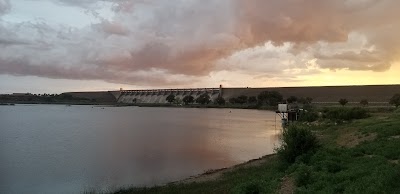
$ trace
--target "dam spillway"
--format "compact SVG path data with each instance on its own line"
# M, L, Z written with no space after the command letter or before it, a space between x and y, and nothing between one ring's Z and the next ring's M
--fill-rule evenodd
M187 89L165 89L143 90L121 90L117 100L118 103L167 103L166 99L170 94L174 95L176 99L182 99L186 96L193 96L195 99L201 95L205 94L209 95L211 101L214 101L217 97L222 95L222 90L219 88L191 88Z

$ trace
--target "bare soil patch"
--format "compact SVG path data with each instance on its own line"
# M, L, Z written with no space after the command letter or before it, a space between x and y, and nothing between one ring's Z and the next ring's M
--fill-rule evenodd
M367 141L371 141L375 139L376 139L377 135L376 133L362 134L355 128L347 128L343 129L340 129L339 132L339 136L336 142L338 145L346 147L354 147L361 143L362 142Z
M293 177L286 176L282 179L281 186L279 192L279 194L293 194L295 190L296 186L295 187L295 182L293 178Z

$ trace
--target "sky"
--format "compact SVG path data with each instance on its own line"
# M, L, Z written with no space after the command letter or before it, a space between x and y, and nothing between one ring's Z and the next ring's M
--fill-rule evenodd
M26 92L37 93L58 93L70 91L84 91L134 89L211 87L256 87L399 84L400 80L400 0L336 0L332 1L310 0L146 0L0 0L0 93Z

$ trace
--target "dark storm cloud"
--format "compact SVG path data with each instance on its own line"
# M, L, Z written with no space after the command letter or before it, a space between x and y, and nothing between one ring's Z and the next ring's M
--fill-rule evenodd
M361 48L351 50L331 51L327 53L313 52L320 68L383 71L390 68L391 63L398 60L400 41L396 40L400 29L397 19L400 15L397 9L400 5L400 1L382 0L365 0L361 1L351 0L324 1L316 0L260 0L244 1L240 0L174 1L159 1L123 0L119 1L73 0L52 0L63 5L82 7L95 13L99 2L105 2L115 14L111 19L100 18L100 22L81 29L62 27L53 27L43 24L2 24L0 46L5 45L0 56L1 74L31 75L54 78L79 79L99 79L112 82L137 84L139 82L145 84L177 84L179 80L171 80L166 77L178 77L185 81L204 76L217 69L216 62L242 50L255 47L270 41L277 46L289 42L299 52L306 52L321 42L330 43L346 43L351 32L356 32L366 37L366 47L371 46L373 50ZM8 1L0 1L0 13L4 12ZM28 42L32 45L26 46L20 43ZM151 76L145 76L147 72Z

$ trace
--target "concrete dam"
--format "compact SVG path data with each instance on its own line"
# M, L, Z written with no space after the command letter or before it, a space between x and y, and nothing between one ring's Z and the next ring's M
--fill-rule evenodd
M227 101L233 97L237 97L241 95L252 96L256 96L263 91L276 91L282 94L285 99L291 96L302 97L309 97L313 98L313 103L337 103L339 99L346 98L351 103L359 103L361 99L366 99L370 102L383 103L387 104L392 96L397 93L400 93L400 85L361 85L359 86L323 86L301 87L280 87L258 88L198 88L176 89L160 89L138 90L98 91L100 92L71 92L67 93L77 97L92 99L96 99L97 102L116 103L167 103L166 98L168 95L173 94L177 98L183 99L184 96L189 95L193 96L195 99L199 96L206 93L210 96L211 100L215 100L218 96L222 96Z
M213 102L217 97L221 95L221 88L195 88L193 89L167 89L145 90L126 90L120 91L120 94L116 101L119 103L168 103L166 99L170 94L174 95L176 99L180 99L182 100L185 96L189 95L194 97L195 100L199 96L204 94L208 94Z

